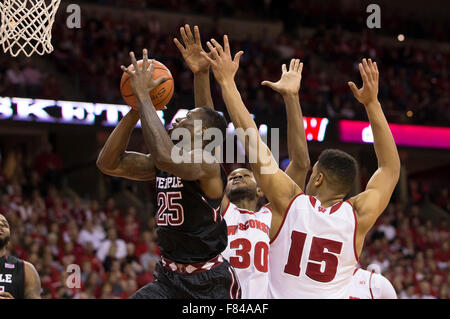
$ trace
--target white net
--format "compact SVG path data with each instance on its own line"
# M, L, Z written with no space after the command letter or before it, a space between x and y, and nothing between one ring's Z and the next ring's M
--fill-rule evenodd
M35 53L41 55L50 53L54 50L51 41L51 32L56 13L61 0L3 0L0 4L1 13L0 42L5 53L8 53L15 57L22 52L28 57Z

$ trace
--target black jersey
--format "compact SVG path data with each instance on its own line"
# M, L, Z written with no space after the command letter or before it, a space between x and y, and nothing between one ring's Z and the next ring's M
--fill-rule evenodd
M17 258L13 256L4 256L0 258L0 292L8 292L16 299L24 299L25 279L25 273L24 264L23 260Z
M190 264L208 261L221 253L227 247L227 233L226 222L222 218L220 212L222 197L217 199L209 199L200 188L198 181L187 181L166 172L156 169L156 195L157 209L155 218L157 225L158 244L163 257L182 264ZM222 170L222 176L225 185L225 176Z

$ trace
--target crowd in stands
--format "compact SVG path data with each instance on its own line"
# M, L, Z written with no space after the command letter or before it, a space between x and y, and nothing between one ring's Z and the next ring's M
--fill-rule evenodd
M34 264L41 278L43 298L128 298L139 288L153 280L153 271L160 256L154 219L150 214L143 220L137 218L135 207L128 205L126 209L119 208L113 195L102 201L95 198L82 198L66 187L61 187L56 177L61 170L61 158L49 147L44 147L43 151L31 160L25 160L24 154L17 150L8 153L0 167L0 210L8 219L11 229L10 252ZM408 203L392 202L367 236L360 260L360 266L364 268L376 264L384 275L393 283L399 298L449 298L450 276L450 230L447 217L435 225L421 213L420 205L425 198L414 198L414 191L410 191L411 199ZM78 265L78 269L69 265ZM411 185L410 190L417 189Z
M362 57L371 57L378 61L381 76L379 96L385 113L389 121L431 125L447 125L450 120L450 86L449 69L450 53L440 49L438 45L431 45L425 49L414 45L414 40L406 41L400 45L381 43L376 32L363 28L356 33L349 33L345 25L336 24L331 28L316 24L313 32L293 36L284 32L278 38L235 40L231 37L233 51L241 50L245 51L236 80L245 103L255 115L255 121L274 127L285 127L285 112L281 98L269 89L260 85L262 80L276 81L281 73L281 64L295 56L305 62L301 92L301 101L304 115L361 120L366 119L364 109L353 97L347 85L348 81L360 82L357 64ZM44 57L56 70L58 74L46 77L46 81L38 80L45 75L28 63L0 63L0 95L9 94L29 95L35 93L40 97L61 98L62 80L71 88L63 98L108 103L124 103L120 95L119 85L122 72L119 67L130 63L129 52L134 50L139 58L143 48L148 48L151 56L165 64L171 71L175 80L175 95L166 112L171 118L179 106L188 107L193 106L193 78L172 40L179 35L177 30L165 30L154 13L140 19L128 12L116 18L105 10L100 9L95 11L83 10L82 29L68 29L65 25L65 15L59 15L53 30L54 53ZM207 29L200 26L203 42L211 38L222 39L222 33L218 27ZM212 88L214 100L219 110L225 111L219 87L213 83ZM197 1L207 6L209 1ZM1 89L8 86L10 91Z
M300 26L314 27L320 24L324 24L328 26L334 26L338 24L345 24L350 30L359 31L369 14L367 8L370 2L357 0L325 1L320 2L313 0L255 0L251 1L229 0L219 1L197 0L149 0L145 1L137 0L118 0L112 1L98 0L90 1L99 4L131 8L161 10L171 12L175 11L185 14L198 14L215 17L223 17L247 20L283 21L287 30ZM394 35L400 30L415 37L432 39L440 41L446 41L450 39L448 33L448 22L441 19L433 19L431 13L421 18L416 14L417 6L403 6L401 11L385 2L379 4L382 15L382 27L379 33ZM416 27L421 21L421 28Z

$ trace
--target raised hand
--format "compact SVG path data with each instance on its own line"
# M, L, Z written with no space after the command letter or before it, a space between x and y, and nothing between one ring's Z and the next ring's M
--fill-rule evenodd
M224 35L224 48L215 40L211 38L211 42L207 41L207 45L210 50L209 57L205 52L201 52L202 56L211 64L213 72L217 82L220 84L223 84L228 81L234 81L235 74L239 68L239 62L242 55L244 51L240 51L234 56L233 60L231 56L230 47L227 35Z
M198 26L194 26L194 36L192 33L189 25L187 23L185 26L180 28L180 34L184 44L184 47L177 38L172 39L181 53L186 63L193 73L205 72L209 70L210 64L200 53L204 51L202 47L199 30Z
M370 59L363 59L361 63L359 63L359 68L360 72L363 82L362 88L358 89L354 82L347 82L354 95L357 100L361 103L366 106L370 103L378 101L377 97L378 93L379 79L379 74L376 62L374 62Z
M130 86L137 97L141 94L147 94L154 89L159 85L169 79L166 77L161 77L157 79L153 79L154 67L154 60L151 60L150 66L148 66L148 53L147 49L143 49L143 62L141 66L138 66L134 52L130 52L130 56L132 63L134 67L134 71L129 70L129 69L122 65L121 67L122 71L126 72L130 77Z
M303 63L301 63L299 59L292 59L290 63L289 72L287 69L286 64L282 64L282 75L279 81L277 82L263 81L261 84L269 87L282 95L293 94L298 94L300 87L301 80L302 76Z

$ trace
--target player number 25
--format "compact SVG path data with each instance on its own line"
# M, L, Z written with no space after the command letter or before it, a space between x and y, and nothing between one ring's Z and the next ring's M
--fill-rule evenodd
M183 224L184 220L184 211L182 205L173 201L182 198L181 192L158 192L157 199L159 208L157 214L157 224L160 226L168 226L166 225L177 226Z
M338 257L334 254L340 254L342 249L342 242L333 241L325 238L313 237L307 266L305 274L312 279L321 282L329 282L334 279L337 271L338 263ZM307 234L297 231L293 231L291 235L291 246L289 251L289 255L287 263L284 268L284 272L295 276L300 276L300 264ZM321 272L321 265L324 260L325 262L325 269ZM324 252L326 248L328 252Z

